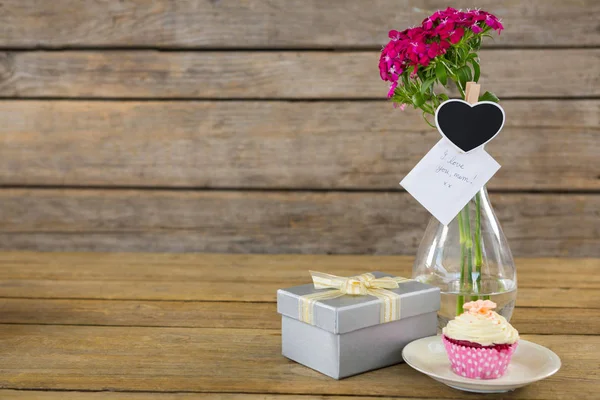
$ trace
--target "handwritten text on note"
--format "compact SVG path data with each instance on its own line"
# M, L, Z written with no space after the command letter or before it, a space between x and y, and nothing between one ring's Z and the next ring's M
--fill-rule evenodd
M444 225L448 225L459 212L475 195L499 169L500 165L482 148L467 154L459 152L445 137L438 142L400 183L407 191Z

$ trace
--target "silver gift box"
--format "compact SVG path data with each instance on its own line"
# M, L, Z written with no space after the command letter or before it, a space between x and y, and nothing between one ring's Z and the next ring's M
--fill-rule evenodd
M414 281L399 283L399 288L390 290L400 295L400 319L386 323L380 323L381 301L373 296L355 296L347 295L333 299L318 301L314 306L314 325L299 321L300 296L321 291L314 288L314 284L309 284L278 290L277 297L278 313L282 314L282 354L288 358L336 379L340 379L402 362L402 349L410 342L423 337L436 335L437 325L437 312L440 306L440 288ZM379 272L373 272L376 278L393 276Z

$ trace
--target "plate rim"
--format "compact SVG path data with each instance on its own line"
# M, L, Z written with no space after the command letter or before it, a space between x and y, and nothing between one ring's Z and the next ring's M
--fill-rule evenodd
M441 334L418 339L409 343L403 348L402 355L403 360L412 368L436 380L438 380L447 385L444 381L447 381L455 383L472 385L473 384L489 387L495 386L498 387L512 387L516 388L525 386L532 383L545 379L557 373L562 366L562 362L559 356L551 350L539 344L523 339L519 339L519 342L528 344L548 352L554 357L557 362L557 366L547 373L534 378L511 381L510 383L502 383L492 379L491 380L475 379L468 378L457 375L454 377L444 377L432 372L427 372L411 363L406 359L405 354L406 349L411 345L417 342L438 340L442 346Z

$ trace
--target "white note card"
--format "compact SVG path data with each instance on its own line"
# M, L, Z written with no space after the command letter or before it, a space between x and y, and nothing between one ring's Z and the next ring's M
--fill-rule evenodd
M456 149L447 139L443 138L434 146L400 183L403 187L435 217L444 225L448 225L460 211L491 178L499 170L500 166L482 147L470 153L463 153Z

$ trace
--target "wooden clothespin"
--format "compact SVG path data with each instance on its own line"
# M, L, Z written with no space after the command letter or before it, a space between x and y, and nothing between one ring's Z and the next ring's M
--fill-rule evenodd
M472 81L470 81L466 83L465 94L465 101L469 103L470 104L474 104L478 102L478 100L480 92L480 85Z

